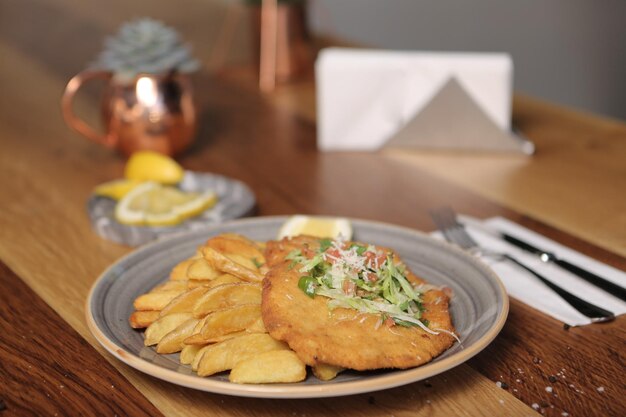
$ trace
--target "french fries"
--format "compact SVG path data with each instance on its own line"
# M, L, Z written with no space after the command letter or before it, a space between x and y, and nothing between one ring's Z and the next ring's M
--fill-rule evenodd
M174 267L170 273L170 280L176 281L183 280L187 280L187 273L189 266L196 260L192 259L187 259L182 261Z
M210 247L206 246L202 249L202 253L207 262L216 269L235 276L245 281L252 282L261 282L264 275L259 270L255 270L238 263L234 260Z
M160 312L160 317L170 314L184 312L193 312L197 301L204 296L209 289L203 286L201 286L182 293L168 303Z
M222 342L207 346L202 354L198 364L197 372L199 376L207 376L227 370L231 369L241 361L255 356L261 353L274 350L284 350L289 348L284 342L277 341L267 334L251 334L230 339Z
M182 349L180 353L180 363L186 365L191 365L198 353L202 348L207 345L185 345Z
M279 383L293 383L303 381L306 377L306 366L292 350L271 350L250 357L240 361L233 367L228 378L232 382L242 384Z
M332 365L320 363L312 367L313 374L319 379L323 381L333 380L338 374L344 370L344 368Z
M137 311L133 312L129 318L129 321L132 328L137 329L145 328L147 327L159 318L160 311L156 310L151 311Z
M252 261L252 265L266 263L262 249L256 242L250 240L243 236L234 234L222 234L211 239L207 242L206 246L210 247L219 252L228 255L237 255L249 260Z
M189 319L193 318L191 313L176 313L161 317L150 325L145 332L144 346L149 346L157 344L167 334Z
M134 306L136 310L143 311L147 310L152 311L159 311L166 307L170 302L181 294L182 294L182 291L174 290L168 290L166 291L158 291L152 292L139 296L134 302Z
M194 316L199 318L221 309L243 304L261 304L261 289L260 285L246 282L237 282L218 286L206 291L196 302L192 311Z
M202 344L228 334L243 331L247 329L253 325L261 315L260 304L244 304L219 310L207 316L204 320L201 330L188 341L185 343L192 344Z
M212 288L220 285L232 283L243 282L245 282L235 276L230 274L223 274L209 282L204 284L206 286L209 288Z
M194 318L190 318L163 336L159 341L156 349L157 353L164 354L179 352L185 347L184 340L191 335L195 327L199 320Z
M225 234L210 238L204 246L199 247L195 254L174 266L167 281L156 286L149 292L138 296L134 301L135 310L128 319L132 328L145 330L144 345L155 346L158 354L169 354L180 352L179 359L181 364L188 365L202 377L230 370L230 381L236 383L278 383L297 382L306 378L306 366L285 343L274 339L268 334L261 316L261 282L267 270L263 253L265 242L256 242L239 235ZM328 365L318 365L312 370L319 379L326 380L334 378L342 369Z
M199 259L196 259L191 262L187 270L187 278L190 279L202 280L209 281L214 279L221 275L221 273L211 265L208 261L203 258Z

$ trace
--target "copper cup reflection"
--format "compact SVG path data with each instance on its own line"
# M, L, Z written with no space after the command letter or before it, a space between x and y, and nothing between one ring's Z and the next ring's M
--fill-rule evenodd
M62 109L66 123L75 130L91 140L117 150L127 156L138 150L151 150L168 155L178 154L188 148L193 141L197 126L196 110L193 101L191 83L188 76L181 74L155 75L141 74L132 83L122 84L114 81L110 73L98 71L84 71L75 76L67 85L62 101ZM103 95L102 112L105 134L99 133L74 114L72 104L74 96L83 83L96 77L109 80Z

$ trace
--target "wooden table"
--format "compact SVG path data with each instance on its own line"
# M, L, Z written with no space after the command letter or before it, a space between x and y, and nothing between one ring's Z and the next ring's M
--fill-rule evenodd
M67 80L94 57L104 35L114 30L122 20L148 13L178 27L196 45L196 54L206 63L223 9L208 0L112 2L24 0L3 3L0 10L0 79L3 83L0 104L0 379L0 416L48 415L291 416L535 415L536 411L551 416L626 415L624 374L626 322L623 316L611 323L564 330L562 324L512 299L510 316L500 336L487 349L466 364L424 382L375 393L317 400L271 400L236 398L195 391L148 377L115 360L98 345L85 326L84 305L87 292L99 273L131 249L105 241L92 233L84 205L94 185L122 176L124 161L113 153L88 142L69 131L60 117L59 98ZM538 145L535 157L426 153L400 155L392 153L318 153L315 146L314 88L310 79L287 86L266 97L257 92L251 72L217 75L204 68L194 79L203 121L195 147L179 159L186 168L231 176L247 183L258 196L258 215L305 213L339 215L383 221L427 231L433 230L427 209L446 204L477 217L504 216L617 268L626 270L626 124L557 107L518 95L514 104L514 123ZM76 104L88 119L97 120L98 95L87 93ZM376 197L382 191L398 196L394 204Z

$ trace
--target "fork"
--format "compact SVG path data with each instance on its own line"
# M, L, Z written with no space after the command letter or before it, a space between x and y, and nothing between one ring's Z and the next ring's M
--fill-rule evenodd
M553 291L574 308L587 317L593 322L601 322L614 320L615 314L580 298L564 289L507 253L495 252L479 246L472 238L466 230L463 225L458 222L456 213L449 207L444 207L430 212L432 218L436 226L443 234L446 240L457 245L474 256L491 258L497 261L508 261L523 269L534 276Z

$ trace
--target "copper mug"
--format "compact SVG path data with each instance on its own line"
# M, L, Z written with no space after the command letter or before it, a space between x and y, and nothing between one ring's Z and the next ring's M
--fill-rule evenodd
M187 75L175 73L164 75L156 75L140 74L130 83L123 84L115 81L110 72L88 70L75 75L67 84L62 100L62 108L64 119L69 126L87 138L95 142L117 150L127 156L138 150L150 150L169 155L178 154L190 146L193 141L197 127L196 110L193 102L190 79ZM85 82L94 79L103 79L108 81L103 97L102 110L105 133L98 132L74 114L72 103L76 93Z

